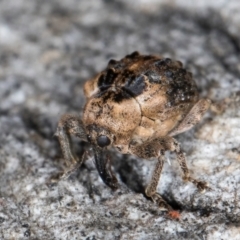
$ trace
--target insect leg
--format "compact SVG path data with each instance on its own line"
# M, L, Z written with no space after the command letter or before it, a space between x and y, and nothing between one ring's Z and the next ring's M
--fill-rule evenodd
M208 109L211 103L212 102L208 99L200 99L193 107L190 111L185 117L179 125L169 133L170 136L174 136L178 134L186 131L190 129L200 121L204 114Z
M200 191L204 191L207 187L207 183L197 180L191 177L189 173L189 169L188 169L185 156L180 147L179 143L174 139L173 138L172 148L171 150L176 152L178 162L180 166L183 173L183 180L191 182L196 185L196 186Z
M157 203L159 207L164 209L171 210L173 209L165 202L161 196L161 195L156 192L157 187L160 177L164 162L165 158L164 157L164 151L158 158L153 174L151 180L149 184L145 190L146 195L151 198L152 198L153 201Z
M81 166L82 163L84 159L84 155L80 160L73 154L71 147L71 140L69 136L74 135L87 142L87 138L83 127L83 124L80 118L76 116L65 114L60 120L58 124L57 130L55 134L57 137L59 141L63 155L64 159L66 163L69 168L63 175L64 178L66 178L76 169Z

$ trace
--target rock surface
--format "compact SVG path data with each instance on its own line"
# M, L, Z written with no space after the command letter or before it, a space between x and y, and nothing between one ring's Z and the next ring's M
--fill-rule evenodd
M130 4L127 0L111 1L45 0L41 1L23 0L2 0L0 4L0 188L0 239L132 239L137 240L154 239L240 239L240 51L240 4L236 1L200 1L196 4L178 0L172 1L142 0L137 4ZM200 124L193 129L177 137L185 152L193 176L208 182L211 189L200 194L191 183L184 183L181 178L181 173L174 155L168 155L172 165L165 164L158 190L162 195L180 214L179 220L163 212L149 200L143 196L144 187L149 179L154 162L143 161L132 156L123 156L113 151L111 152L114 168L122 185L121 189L114 193L102 183L91 160L91 156L80 169L67 179L53 184L50 179L62 170L63 162L58 143L53 136L60 116L68 112L80 113L84 103L82 88L84 81L103 69L110 58L120 58L135 50L148 54L159 54L163 56L181 60L188 69L192 71L202 96L213 100L212 112L208 112ZM79 156L87 145L75 141Z

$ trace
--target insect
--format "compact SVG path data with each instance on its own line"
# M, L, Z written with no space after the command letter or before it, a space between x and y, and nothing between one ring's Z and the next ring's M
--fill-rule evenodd
M210 106L210 100L206 99L199 99L197 88L191 73L186 71L182 66L181 62L153 55L141 55L136 51L120 60L110 60L106 68L96 76L85 83L84 88L84 92L87 100L84 109L82 119L77 116L67 114L62 117L59 122L56 133L61 147L64 158L70 167L65 174L66 176L82 164L83 158L78 160L71 151L70 136L73 135L90 143L93 150L96 167L100 176L105 184L115 191L119 186L115 176L111 169L110 159L108 157L106 151L109 147L113 147L120 152L124 154L132 154L140 158L149 160L155 159L156 163L151 180L145 190L146 195L151 198L155 202L162 208L170 209L170 207L156 191L158 183L165 159L164 156L165 151L171 151L175 152L180 166L183 173L183 179L191 182L196 185L199 190L204 190L207 186L205 182L198 181L190 176L186 161L185 156L178 142L172 137L178 134L188 130L198 123L203 115Z

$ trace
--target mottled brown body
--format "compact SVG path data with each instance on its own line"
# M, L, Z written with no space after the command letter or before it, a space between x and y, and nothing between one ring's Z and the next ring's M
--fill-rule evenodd
M179 144L171 137L189 129L199 121L204 113L209 107L210 101L206 99L199 99L199 95L191 73L187 72L182 66L181 62L169 59L151 55L142 55L135 52L118 61L112 59L105 70L100 73L94 78L86 82L84 87L84 91L87 101L84 109L82 121L76 117L67 115L63 117L59 124L57 134L66 160L73 159L68 139L70 134L77 135L82 139L91 143L94 150L96 165L100 175L105 183L114 189L117 188L117 181L111 171L108 159L105 153L107 147L112 146L122 153L133 154L144 159L158 158L158 163L154 172L152 180L146 190L146 194L159 204L168 208L169 207L156 192L157 185L160 175L166 150L175 151L184 175L184 179L191 181L201 189L205 188L205 184L190 177L187 168L184 155L180 149Z
M137 142L141 143L165 136L179 124L193 106L198 100L198 93L195 83L192 79L191 73L182 68L182 64L177 61L173 61L155 56L141 55L135 53L126 57L119 61L110 61L107 68L101 73L91 80L86 82L84 87L84 91L87 98L87 103L84 110L83 119L84 126L95 124L114 134L115 138L111 143L119 150L123 153L132 153L129 150L129 144Z

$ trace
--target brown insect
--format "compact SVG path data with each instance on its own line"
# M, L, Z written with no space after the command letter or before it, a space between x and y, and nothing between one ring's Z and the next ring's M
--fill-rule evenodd
M59 140L65 161L70 165L64 176L68 176L72 171L81 165L84 159L78 160L74 156L71 150L70 139L70 135L78 136L81 140L89 142L92 146L94 154L96 167L100 176L105 184L114 190L118 188L118 182L111 169L110 162L106 154L106 149L110 147L114 147L120 152L126 154L132 154L144 159L158 159L150 182L145 191L147 196L151 198L161 207L171 209L170 207L156 191L164 161L164 153L168 150L176 153L178 161L183 172L183 179L192 182L201 190L206 189L206 183L197 180L191 177L187 166L184 154L181 149L179 143L172 137L178 134L188 130L198 123L203 115L210 105L210 100L206 99L199 99L197 88L191 73L182 68L182 63L178 61L173 61L170 59L152 55L141 55L137 52L134 52L118 61L114 60L110 60L105 70L101 72L95 77L85 83L84 90L87 101L83 113L82 119L76 116L70 115L64 115L59 122L56 134Z

